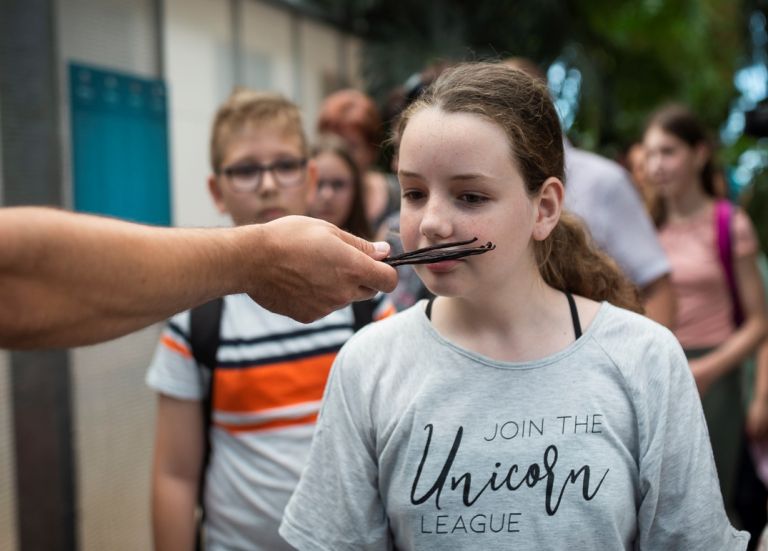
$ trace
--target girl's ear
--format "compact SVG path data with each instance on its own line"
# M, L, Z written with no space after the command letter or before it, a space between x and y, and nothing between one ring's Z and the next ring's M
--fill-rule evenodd
M216 207L220 214L228 214L228 209L224 200L220 185L221 185L216 175L212 174L208 177L207 183L209 192Z
M564 196L564 187L562 181L554 177L550 177L543 184L537 197L534 202L534 214L535 216L532 236L534 240L541 241L547 238L558 222L563 208Z
M711 155L711 150L708 144L704 143L700 143L694 146L694 154L695 164L698 171L701 171L710 159Z

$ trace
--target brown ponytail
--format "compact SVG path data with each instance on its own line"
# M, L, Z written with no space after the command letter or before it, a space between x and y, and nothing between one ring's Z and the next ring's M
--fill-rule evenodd
M644 313L637 288L628 280L614 261L594 245L582 221L571 213L563 212L557 225L545 241L537 242L534 250L541 274L547 284L557 289L564 290L599 301L605 300L617 306L640 313Z

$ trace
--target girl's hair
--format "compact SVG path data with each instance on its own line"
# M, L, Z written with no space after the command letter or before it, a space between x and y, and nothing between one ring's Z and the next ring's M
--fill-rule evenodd
M508 138L512 160L521 172L529 197L536 196L547 178L554 177L564 181L564 162L563 137L558 116L545 85L520 71L498 63L468 63L446 70L421 97L406 110L399 122L398 129L400 136L415 113L426 107L436 107L447 113L469 113L485 118L503 129ZM598 301L606 300L618 306L641 312L637 290L609 257L594 247L581 221L565 211L546 240L534 242L534 252L543 278L548 285L564 291L569 291Z
M361 135L365 140L368 147L374 152L378 150L382 123L378 108L372 98L360 91L353 89L343 89L329 95L323 102L318 119L318 129L321 133L330 132L345 135L347 131L351 130Z
M668 104L653 112L647 120L643 134L647 133L652 127L657 127L669 134L673 135L691 147L704 145L711 149L712 143L705 127L689 108L680 104ZM711 197L717 197L718 195L715 179L716 171L711 154L700 173L701 186L704 192ZM651 214L658 228L665 223L667 214L663 199L657 196L651 206Z
M283 96L273 93L256 91L244 88L236 88L230 96L218 109L212 127L210 145L210 160L212 169L216 174L222 169L221 165L232 138L244 131L263 125L275 125L284 136L294 136L299 140L303 156L307 153L307 140L304 132L298 107Z
M353 197L350 212L347 219L341 228L362 238L373 239L373 233L365 214L365 189L360 171L350 152L349 148L343 138L334 134L327 133L320 135L311 149L310 157L315 158L324 153L329 153L338 157L346 164L352 175L353 183Z

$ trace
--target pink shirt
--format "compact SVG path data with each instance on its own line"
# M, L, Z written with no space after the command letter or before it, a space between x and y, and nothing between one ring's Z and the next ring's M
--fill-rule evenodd
M674 332L683 347L689 349L718 346L733 333L732 306L725 276L719 257L716 233L714 205L688 221L667 223L660 231L660 241L672 267L671 278L677 304L676 324ZM755 254L759 248L754 229L748 217L739 209L735 209L731 225L732 247L736 258Z

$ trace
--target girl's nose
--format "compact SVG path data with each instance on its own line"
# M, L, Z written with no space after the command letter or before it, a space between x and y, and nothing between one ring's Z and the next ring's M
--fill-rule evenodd
M452 225L449 206L439 199L433 196L429 198L424 208L423 215L420 226L421 234L433 240L449 238L452 234Z

